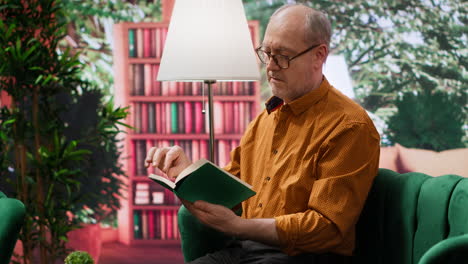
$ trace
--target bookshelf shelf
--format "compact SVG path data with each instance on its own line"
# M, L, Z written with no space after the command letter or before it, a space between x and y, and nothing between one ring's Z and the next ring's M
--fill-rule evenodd
M144 96L130 96L129 99L130 102L187 102L185 101L194 102L201 102L208 99L205 95L204 99L203 96L179 96L175 97L159 96L150 96L152 97ZM250 96L224 96L214 95L213 97L215 101L239 102L242 101L254 101L258 99L258 96L254 95Z
M128 177L123 179L127 187L124 197L121 201L122 207L118 214L118 227L119 241L128 245L163 245L180 244L177 222L177 212L181 202L171 192L158 185L147 177L149 173L159 173L153 168L144 168L144 161L147 151L154 146L166 147L178 144L193 161L208 157L208 144L209 138L206 117L202 112L203 103L207 104L207 93L202 97L202 82L158 82L156 78L163 50L168 27L168 22L154 23L137 23L125 22L114 25L114 35L115 103L122 107L130 106L130 113L126 122L136 129L123 128L126 132L122 145L123 157L121 161ZM215 163L222 167L228 163L230 151L237 146L248 124L260 110L260 84L256 82L219 82L214 85L215 121ZM253 46L258 46L258 21L250 21L249 26L253 40Z

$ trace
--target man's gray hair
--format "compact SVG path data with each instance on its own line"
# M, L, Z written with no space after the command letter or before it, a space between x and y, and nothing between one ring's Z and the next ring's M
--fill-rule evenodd
M275 11L271 17L275 17L274 16L288 8L296 6L302 6L306 7L310 10L306 16L306 22L305 29L306 27L305 37L305 41L311 44L317 44L322 43L326 44L329 50L330 44L332 31L330 22L327 17L324 13L313 8L307 6L303 4L287 4L282 6Z

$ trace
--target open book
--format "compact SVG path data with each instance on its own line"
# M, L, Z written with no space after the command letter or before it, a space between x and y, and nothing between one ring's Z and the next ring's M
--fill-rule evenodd
M180 198L193 202L198 200L202 200L210 203L222 205L228 208L232 208L247 199L256 194L256 192L252 190L252 186L220 168L206 159L200 159L182 171L174 182L162 176L151 174L148 177L175 193Z

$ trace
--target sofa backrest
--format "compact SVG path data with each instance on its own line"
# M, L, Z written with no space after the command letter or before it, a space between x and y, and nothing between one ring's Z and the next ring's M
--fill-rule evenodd
M355 263L392 264L396 263L403 264L417 263L424 253L431 247L444 239L468 233L468 178L454 175L446 175L438 177L432 177L425 174L416 172L401 174L385 169L380 169L370 192L357 226L357 238L355 254Z

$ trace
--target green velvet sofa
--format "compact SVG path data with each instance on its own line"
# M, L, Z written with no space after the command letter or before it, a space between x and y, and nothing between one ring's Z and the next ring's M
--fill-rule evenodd
M468 264L468 178L452 175L433 177L420 173L413 172L404 174L385 169L380 169L373 185L357 226L356 250L353 259L353 263L360 264L437 264ZM207 228L191 216L183 206L179 209L179 221L184 259L190 261L196 258L223 246L229 238L213 230Z
M10 263L10 259L16 243L17 241L18 235L23 224L25 215L25 208L22 202L16 199L8 198L4 193L0 192L0 264L6 264Z

